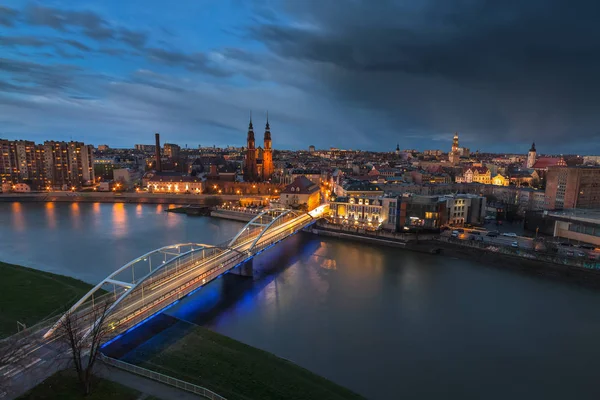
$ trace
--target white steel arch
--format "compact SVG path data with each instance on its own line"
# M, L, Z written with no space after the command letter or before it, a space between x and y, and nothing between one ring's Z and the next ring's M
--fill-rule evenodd
M256 222L262 220L265 216L269 216L269 214L276 214L274 213L281 214L286 213L293 210L282 208L278 208L276 209L269 209L264 211L257 215L244 226L233 239L229 242L228 246L229 248L233 247L239 237L248 229L253 226L266 227L269 223ZM274 218L278 218L278 216Z
M261 238L273 225L284 217L290 214L297 215L295 216L300 216L304 214L308 215L308 214L301 212L295 210L289 209L280 214L271 221L265 227L260 233L254 240L250 246L249 250L251 253L254 249L256 245Z
M181 243L179 244L165 246L151 251L127 263L112 273L106 278L95 286L70 308L44 335L44 339L50 337L70 312L71 314L84 304L88 299L93 298L94 294L101 290L103 286L110 284L122 287L125 289L107 310L106 315L110 314L120 302L133 292L141 284L161 270L171 265L171 263L196 251L208 249L222 249L222 247L211 245L195 243ZM139 280L132 279L132 282L127 282L115 279L113 279L125 271L134 267L138 262L142 261L151 260L151 256L156 254L175 255L166 262L160 263L156 268L140 278ZM183 253L175 253L170 251L177 250L187 246L191 249Z

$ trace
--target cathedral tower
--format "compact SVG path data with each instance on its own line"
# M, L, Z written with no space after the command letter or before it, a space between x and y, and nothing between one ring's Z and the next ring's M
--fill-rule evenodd
M272 152L272 143L271 136L270 127L268 119L268 112L267 115L267 119L265 128L264 139L263 160L262 164L263 166L262 170L263 174L263 180L269 180L271 177L274 171Z
M252 121L251 116L250 119L247 136L247 144L245 165L244 178L247 181L256 181L258 177L257 154L255 146L255 140Z

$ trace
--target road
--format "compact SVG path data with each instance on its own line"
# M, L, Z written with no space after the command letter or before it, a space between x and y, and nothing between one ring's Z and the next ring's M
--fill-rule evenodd
M488 231L484 231L465 228L459 228L465 231L458 235L457 239L464 240L475 240L500 246L512 246L512 243L517 242L519 248L529 249L533 249L533 239L531 238L519 236L515 237L507 237L500 234L498 236L494 237L487 236ZM452 233L455 229L450 229L443 232L441 235L447 237L451 237ZM471 233L473 232L479 233L479 235Z

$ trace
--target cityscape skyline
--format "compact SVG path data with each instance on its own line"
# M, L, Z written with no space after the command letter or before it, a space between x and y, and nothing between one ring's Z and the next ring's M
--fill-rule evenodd
M158 130L175 143L224 147L244 144L248 111L269 110L271 123L279 138L275 149L304 149L309 143L319 148L337 147L391 152L398 142L402 148L448 148L454 131L461 133L461 142L474 150L502 153L524 153L533 141L546 144L539 150L549 154L592 154L600 152L597 130L598 118L593 111L597 105L594 49L599 36L593 21L597 6L583 2L568 3L557 0L544 4L544 18L538 18L538 7L507 4L479 6L437 1L421 4L388 2L374 7L363 1L351 3L340 14L336 7L316 7L311 1L295 2L230 1L196 4L192 2L175 9L159 2L133 2L125 7L113 0L89 6L62 0L49 5L8 0L0 9L0 47L4 52L0 65L0 105L3 109L0 136L12 140L25 137L38 143L48 138L67 141L71 137L90 143L112 142L113 147L131 147ZM586 18L566 18L575 11Z

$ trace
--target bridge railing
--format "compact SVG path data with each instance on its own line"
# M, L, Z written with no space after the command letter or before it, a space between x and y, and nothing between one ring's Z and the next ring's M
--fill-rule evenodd
M206 388L175 378L150 370L112 358L101 353L101 360L106 364L134 374L142 376L158 382L166 384L204 397L211 400L227 400L224 397Z

